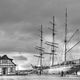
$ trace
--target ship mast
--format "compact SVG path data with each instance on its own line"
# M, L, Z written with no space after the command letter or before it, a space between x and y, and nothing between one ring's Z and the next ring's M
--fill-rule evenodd
M52 30L52 42L46 42L47 45L51 46L51 53L47 53L51 55L52 55L51 60L51 66L54 66L54 55L56 55L55 52L55 46L57 48L56 44L58 43L55 43L55 17L53 15L53 22L49 22L52 24L52 28L48 28L51 30Z
M41 76L42 72L42 64L43 52L43 27L41 23L40 35L40 47L37 46L36 49L40 51L39 55L40 54L39 56L35 55L34 56L39 58L40 60L40 64L39 62L40 66L40 69L39 67L40 73Z
M41 58L40 59L40 65L42 68L42 57L43 53L42 55L43 51L43 29L42 31L43 28L41 24L41 39L40 48L41 46L40 54Z
M53 43L52 50L52 67L54 64L54 57L55 53L54 48L54 44L55 32L55 28L54 19L54 15L53 18L53 25L52 34L53 38L52 45Z
M64 39L65 47L65 51L64 56L64 60L66 63L66 58L67 46L67 9L66 7L65 19L65 41Z
M79 29L76 30L72 35L68 41L67 36L67 30L68 32L67 25L67 16L68 18L67 13L67 9L66 7L65 19L65 40L64 41L65 45L64 58L64 62L66 62L66 54L70 51L77 45L80 43L80 41L79 41L75 44L69 49L67 49L67 45L75 35L78 31L79 33Z

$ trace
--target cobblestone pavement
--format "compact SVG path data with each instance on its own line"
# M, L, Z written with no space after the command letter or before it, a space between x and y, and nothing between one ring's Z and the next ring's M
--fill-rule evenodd
M63 77L50 75L44 75L38 76L40 75L36 76L38 75L27 75L23 76L0 76L0 80L80 80L80 77L78 76L67 76Z

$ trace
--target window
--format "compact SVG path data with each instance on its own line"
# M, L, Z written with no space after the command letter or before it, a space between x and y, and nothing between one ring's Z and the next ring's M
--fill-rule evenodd
M10 72L13 72L13 67L11 67L10 70Z
M8 61L6 60L2 60L2 63L6 64Z

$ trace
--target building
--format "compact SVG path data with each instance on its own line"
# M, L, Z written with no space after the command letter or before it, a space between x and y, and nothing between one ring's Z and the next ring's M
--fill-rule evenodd
M0 57L0 75L8 75L15 74L16 69L16 65L13 61L13 59L8 58L7 55L3 55L5 56Z

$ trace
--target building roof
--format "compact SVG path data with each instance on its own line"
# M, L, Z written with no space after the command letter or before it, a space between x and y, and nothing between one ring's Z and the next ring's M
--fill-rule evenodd
M14 60L10 58L9 59L7 55L3 55L2 58L0 55L0 60L10 60L16 67L16 64L11 60Z
M0 55L0 59L9 60L14 60L12 59L7 57L7 55L3 55L2 58Z

